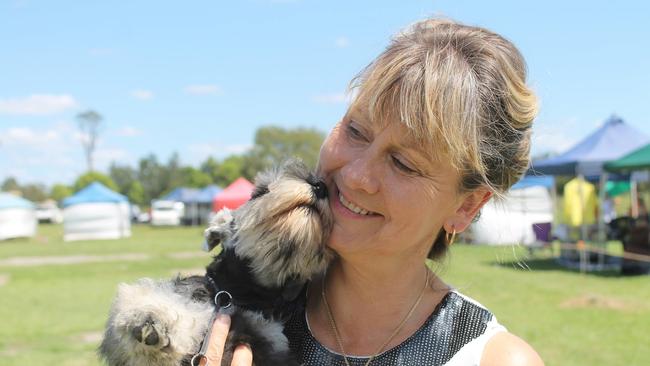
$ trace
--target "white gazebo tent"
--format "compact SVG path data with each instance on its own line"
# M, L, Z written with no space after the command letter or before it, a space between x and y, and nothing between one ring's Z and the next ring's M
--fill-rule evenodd
M0 240L23 237L31 237L35 235L37 223L35 207L33 203L20 197L7 193L2 192L0 195Z
M553 209L552 187L554 183L552 177L526 177L509 191L504 199L499 201L491 200L482 208L479 220L471 225L472 240L474 243L494 245L533 245L537 239L533 225L550 224L553 220Z
M130 219L130 205L126 197L111 190L98 182L94 182L72 196L66 198L63 202L64 241L103 239L116 239L131 236Z

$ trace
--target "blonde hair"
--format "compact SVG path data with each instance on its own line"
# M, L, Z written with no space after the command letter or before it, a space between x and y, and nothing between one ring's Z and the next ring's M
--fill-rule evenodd
M467 26L449 20L427 19L414 24L395 37L385 51L381 54L352 80L350 88L357 93L351 105L367 104L369 117L378 124L397 120L404 124L418 143L426 148L433 160L447 159L460 172L459 192L465 192L485 186L497 197L501 197L524 173L528 167L532 121L537 113L537 98L526 85L526 67L523 57L513 44L501 36L483 28ZM441 258L447 251L447 243L444 230L440 230L428 254L431 259Z
M537 112L537 101L535 95L525 84L526 68L522 55L510 41L486 29L459 24L449 20L427 19L414 24L393 38L387 49L365 68L352 80L350 87L356 94L352 102L353 106L361 101L367 103L369 115L373 121L400 121L406 125L413 137L427 147L433 159L447 159L461 173L460 191L468 191L481 186L486 187L497 196L501 196L519 179L528 167L531 129L531 123Z

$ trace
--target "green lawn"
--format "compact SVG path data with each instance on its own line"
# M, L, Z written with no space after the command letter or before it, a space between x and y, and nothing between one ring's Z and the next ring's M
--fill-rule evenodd
M200 228L155 228L135 226L132 238L116 241L62 242L62 227L54 225L40 225L37 238L0 242L0 362L2 366L33 364L44 365L100 365L94 353L117 283L146 276L167 278L180 271L192 271L204 267L210 260L210 255L199 250L202 239ZM443 278L465 293L477 299L493 311L504 325L533 345L549 365L650 365L650 276L621 277L614 273L592 274L585 275L557 267L546 252L532 258L525 258L525 251L520 248L455 245L449 257L438 269ZM130 260L115 258L106 262L18 266L14 263L25 263L26 259L15 261L16 257L38 257L87 255L96 257L130 254ZM6 263L9 258L14 258L13 264Z

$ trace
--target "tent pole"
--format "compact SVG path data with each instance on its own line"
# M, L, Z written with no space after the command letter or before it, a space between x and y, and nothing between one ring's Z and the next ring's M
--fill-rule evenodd
M552 232L556 229L557 229L557 225L559 224L558 216L557 218L559 208L557 200L558 200L557 187L557 181L554 176L551 192L552 204L552 223L551 238L553 238ZM560 250L560 258L561 256L561 248ZM554 250L553 252L553 257L554 255ZM553 248L552 245L551 248Z
M600 179L599 195L598 224L598 238L603 250L607 250L607 243L606 238L604 217L605 213L603 207L604 209L604 202L606 198L606 185L608 178L608 172L602 172ZM600 251L598 257L599 265L599 269L602 270L604 266L604 251Z
M580 238L584 244L586 243L587 237L587 229L585 221L586 211L584 195L584 187L585 179L583 174L579 174L578 177L579 181L578 188L578 192L579 200L581 211L581 231ZM586 272L587 263L585 258L586 256L584 249L578 249L579 253L581 274Z
M579 200L581 211L581 235L580 239L586 242L587 238L587 228L585 222L586 211L584 195L584 187L585 179L583 174L579 174L578 177L579 181L578 188L578 192Z
M632 175L630 175L630 182L631 190L630 188L631 200L631 216L634 218L638 218L639 213L638 200L638 194L636 181L632 180Z

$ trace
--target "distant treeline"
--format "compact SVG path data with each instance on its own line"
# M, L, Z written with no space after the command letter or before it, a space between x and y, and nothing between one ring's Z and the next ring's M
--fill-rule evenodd
M94 171L85 173L78 177L72 185L58 183L48 188L44 184L34 183L21 185L13 176L5 179L0 188L4 191L13 191L20 192L22 196L34 202L40 202L49 198L58 201L72 194L94 181L99 181L110 188L127 196L132 203L145 206L155 199L178 187L192 187L199 188L214 184L224 187L241 176L251 180L258 172L276 164L289 157L299 157L309 166L316 167L320 147L325 135L316 129L306 128L286 129L274 126L260 127L256 132L253 147L244 153L231 155L221 160L209 157L197 167L182 164L179 152L174 153L167 162L161 162L155 154L150 154L140 159L136 167L113 162L106 173Z

